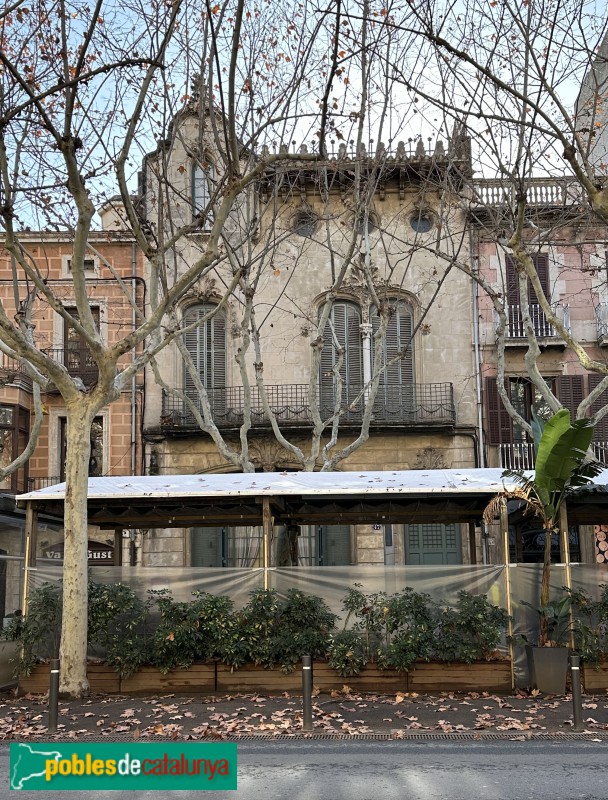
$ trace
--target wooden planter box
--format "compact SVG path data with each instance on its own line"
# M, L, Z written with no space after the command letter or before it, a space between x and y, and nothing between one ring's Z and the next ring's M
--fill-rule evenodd
M196 691L200 692L211 693L215 692L215 664L195 664L187 670L175 670L163 676L156 667L144 667L129 677L120 680L120 687L116 691L129 694L140 693L188 693Z
M109 693L204 693L260 692L267 693L300 693L302 688L301 670L297 669L292 673L284 674L279 668L266 669L252 665L246 665L237 670L232 670L225 664L194 664L189 670L177 670L163 676L155 667L145 667L130 677L121 680L113 669L104 665L90 665L87 672L92 692ZM365 667L358 676L341 677L325 663L319 661L313 665L313 683L323 693L348 685L354 692L392 692L485 691L509 693L512 689L510 661L472 663L471 665L420 662L409 674L379 669L373 666ZM20 692L33 693L44 693L48 691L50 666L40 664L29 677L19 679Z
M587 665L582 665L582 680L585 692L587 693L595 691L608 689L608 661L604 661L600 663L599 668Z
M87 675L90 685L91 691L97 693L106 693L111 694L120 692L120 679L115 670L107 665L100 664L98 665L89 665L87 669ZM20 693L42 694L48 692L50 679L50 664L42 664L34 668L28 677L20 677L18 684Z

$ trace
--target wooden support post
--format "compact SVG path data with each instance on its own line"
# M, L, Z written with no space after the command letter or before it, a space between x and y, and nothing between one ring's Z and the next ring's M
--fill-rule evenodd
M122 528L114 530L114 566L122 566L123 558L123 533Z
M29 588L29 571L36 568L36 556L38 532L38 512L34 510L31 503L27 503L25 519L25 547L23 573L22 600L22 612L25 617L27 611Z
M270 545L272 530L272 521L270 509L270 499L267 495L262 498L263 512L263 559L264 581L264 589L269 590Z
M506 503L503 503L500 514L500 523L503 545L503 554L505 570L505 584L507 611L508 615L507 632L509 644L509 651L511 663L511 687L515 690L515 676L514 649L512 639L513 634L512 605L512 598L509 547L509 536L508 513Z
M469 540L469 550L470 564L474 565L477 564L477 551L475 531L475 522L471 520L468 524Z

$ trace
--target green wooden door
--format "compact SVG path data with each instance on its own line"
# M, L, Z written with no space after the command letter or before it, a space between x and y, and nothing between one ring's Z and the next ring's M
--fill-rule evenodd
M319 565L328 566L345 566L351 564L351 538L349 525L326 525L318 527L318 561Z
M191 531L191 566L200 567L224 567L225 541L224 528L218 527L194 527Z
M404 525L406 564L434 565L455 564L462 563L461 539L459 526L453 523L448 524L435 523L431 524Z

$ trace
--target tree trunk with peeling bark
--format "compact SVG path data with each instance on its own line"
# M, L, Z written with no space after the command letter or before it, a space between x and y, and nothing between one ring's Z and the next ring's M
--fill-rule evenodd
M87 653L88 535L87 502L91 427L94 416L90 404L83 401L67 407L67 433L66 484L64 525L65 541L63 571L63 610L60 649L61 668L60 677L60 692L63 697L76 698L88 693L89 686L86 674Z

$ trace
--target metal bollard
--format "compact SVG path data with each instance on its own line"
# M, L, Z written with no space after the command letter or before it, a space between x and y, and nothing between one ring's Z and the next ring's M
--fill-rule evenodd
M570 662L572 689L573 715L573 730L581 730L583 726L582 717L581 677L580 674L580 656L576 655L570 655Z
M59 692L59 683L60 663L60 659L51 659L50 666L49 702L48 721L48 732L54 734L57 730Z
M302 676L303 698L303 731L313 731L312 710L312 690L313 686L312 663L311 655L302 656Z

